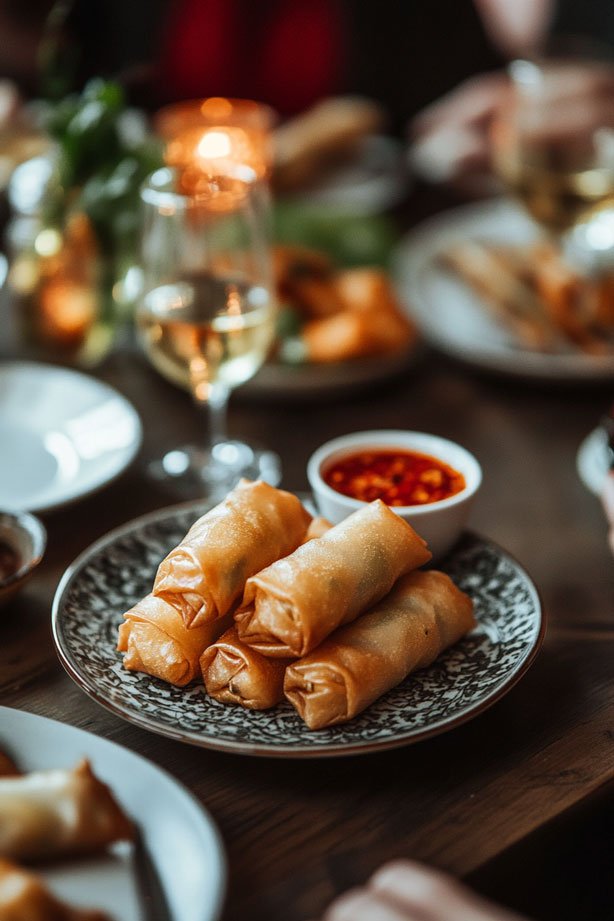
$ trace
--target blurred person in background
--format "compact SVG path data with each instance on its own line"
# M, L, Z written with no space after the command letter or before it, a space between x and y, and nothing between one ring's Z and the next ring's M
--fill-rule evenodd
M413 134L422 140L447 127L468 129L479 138L504 84L503 65L516 55L534 52L548 34L575 34L614 42L614 7L606 0L488 0L434 0L430 3L379 0L187 0L0 0L0 76L12 79L28 96L40 90L37 76L41 67L64 74L66 87L56 80L55 91L78 87L91 75L118 76L131 86L135 102L153 107L178 99L214 95L250 97L268 103L285 116L295 114L324 96L346 92L370 96L389 110L391 130L399 132L422 110L413 125ZM476 140L473 160L480 154Z

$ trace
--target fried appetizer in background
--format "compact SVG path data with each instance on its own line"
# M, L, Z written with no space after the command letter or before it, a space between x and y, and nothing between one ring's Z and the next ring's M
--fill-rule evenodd
M364 313L345 311L325 319L308 322L302 327L301 336L307 360L316 363L330 363L362 358L390 355L404 351L413 339L412 326L401 316L393 313L372 311Z
M416 338L416 328L406 315L385 272L377 268L357 268L334 271L329 261L321 259L318 252L299 247L278 246L275 251L276 277L279 301L297 317L300 327L298 335L299 350L305 360L315 363L330 363L361 358L396 354L407 349ZM283 359L284 347L282 342L281 353Z
M468 240L456 244L441 256L441 263L452 271L481 297L481 302L501 325L506 327L520 347L545 352L568 352L574 350L591 355L611 354L614 350L614 277L612 273L591 277L581 274L566 262L558 247L544 240L527 246L509 246L476 240Z
M174 548L160 564L153 587L153 593L177 609L187 627L197 627L222 617L230 611L242 595L247 579L276 560L290 553L300 545L312 518L296 496L262 482L242 480L222 502L196 521L178 547Z
M306 655L337 627L352 620L385 595L400 576L424 564L432 557L425 542L415 531L380 500L376 500L348 517L316 540L308 541L289 556L276 562L247 581L243 602L235 617L240 639L265 655L288 658Z
M370 610L352 623L339 629L310 654L288 666L285 676L284 693L311 730L347 722L414 671L432 663L442 651L455 643L475 625L470 598L456 587L447 575L436 571L411 573L401 578L388 595Z
M235 628L231 628L216 642L205 650L201 658L201 664L204 684L208 694L222 703L238 704L249 709L261 710L276 706L283 698L283 681L287 660L268 658L241 642Z
M355 151L359 141L382 128L384 120L383 109L371 99L351 96L340 96L324 99L305 112L287 121L275 130L273 138L274 158L272 182L276 190L287 192L303 188L321 178L322 172L332 165L344 160Z
M5 921L111 921L107 915L97 910L72 908L54 897L47 888L43 880L34 874L23 869L7 860L0 859L0 920Z
M115 841L133 839L134 827L116 801L109 787L95 777L87 760L83 760L72 770L59 769L34 772L18 777L0 778L0 857L19 860L34 860L92 853L103 849Z
M119 626L117 650L124 653L123 664L126 669L145 673L177 686L185 686L200 673L199 660L203 652L229 625L230 615L199 627L187 628L178 610L162 599L150 594L124 614L125 621Z

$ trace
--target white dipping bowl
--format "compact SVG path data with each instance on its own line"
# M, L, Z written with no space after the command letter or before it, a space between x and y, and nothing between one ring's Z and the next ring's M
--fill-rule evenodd
M447 439L425 433L399 430L377 430L346 435L331 440L316 450L309 460L307 467L307 475L320 513L335 525L368 503L343 495L329 486L322 478L332 465L350 455L367 450L391 450L412 451L433 456L463 474L466 485L464 489L449 498L423 505L390 507L393 511L410 524L428 544L435 560L444 556L457 540L464 529L472 505L482 480L482 469L475 457L463 447Z

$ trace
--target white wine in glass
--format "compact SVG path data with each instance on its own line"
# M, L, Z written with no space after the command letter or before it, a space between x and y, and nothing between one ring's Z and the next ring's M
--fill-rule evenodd
M551 237L557 239L601 209L614 205L614 65L586 56L560 53L534 60L518 60L510 65L511 90L508 105L502 109L493 126L493 154L495 168L509 190Z
M231 391L254 376L264 362L274 339L275 305L272 289L269 239L268 193L262 182L248 172L232 177L216 177L206 195L186 196L177 192L174 172L164 168L151 176L143 191L143 258L144 290L136 316L137 329L145 351L153 366L166 378L190 391L197 405L206 409L209 417L209 437L207 445L178 447L153 465L152 472L159 478L199 485L201 493L215 495L232 487L239 477L262 478L276 484L280 478L279 458L270 451L260 451L240 441L229 441L226 434L226 406Z
M273 337L274 315L267 288L235 278L203 273L194 274L174 283L159 286L147 293L138 312L137 321L144 347L152 363L163 375L179 385L192 390L220 383L231 389L240 385L254 376L265 360Z

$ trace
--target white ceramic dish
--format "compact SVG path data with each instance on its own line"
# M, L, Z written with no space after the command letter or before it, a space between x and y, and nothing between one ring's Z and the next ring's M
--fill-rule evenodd
M20 560L20 566L13 574L4 579L0 579L0 605L4 604L18 592L27 582L42 559L46 548L46 531L42 523L34 516L28 513L13 514L5 512L0 512L0 541L5 543L16 552Z
M8 510L50 511L95 491L114 479L130 464L139 449L142 436L140 420L133 406L114 389L94 378L75 371L44 364L25 362L0 363L0 508Z
M576 459L578 475L588 490L597 496L601 495L608 471L607 440L605 430L601 427L597 427L584 439L579 448Z
M393 270L401 297L427 340L442 351L482 368L517 377L546 379L553 381L614 379L614 356L591 356L578 352L540 353L518 347L506 329L498 324L470 287L442 267L439 257L453 245L467 239L483 239L502 244L526 244L535 240L539 232L531 221L513 202L503 199L494 199L485 203L473 204L446 212L418 226L399 244L393 262Z
M300 402L332 396L339 397L367 390L375 384L381 383L401 375L416 366L425 349L418 342L413 342L402 354L351 360L328 364L303 363L295 366L272 360L266 363L254 377L236 390L236 399L272 402Z
M147 850L165 894L171 916L176 921L216 921L221 913L226 874L225 861L219 835L209 815L184 787L163 771L131 751L77 728L32 714L0 706L0 747L9 753L23 772L72 766L84 756L89 759L96 774L109 785L123 807L139 826ZM56 895L76 905L94 907L107 911L114 921L142 921L129 846L121 845L105 856L36 866Z
M360 215L381 213L402 201L409 187L409 171L406 164L404 146L398 139L384 135L371 135L362 140L349 160L323 176L321 180L311 188L294 196L293 200L303 202L309 207L333 208L343 213Z
M331 488L323 479L323 474L335 463L359 451L397 449L412 451L434 456L463 474L467 485L462 491L447 499L421 506L397 506L392 510L409 523L427 542L435 560L444 556L460 536L466 524L472 504L481 484L482 476L480 465L472 454L459 445L441 437L424 433L399 430L375 430L342 436L327 442L314 452L307 465L307 475L320 513L334 524L339 523L350 514L365 506L364 502L344 495Z
M288 702L267 711L252 711L222 704L208 697L198 683L179 689L149 676L124 670L116 645L117 630L125 611L150 590L160 560L180 541L194 521L208 509L206 504L194 502L156 512L126 524L92 545L69 567L57 589L52 615L54 638L62 664L76 683L97 702L128 721L157 734L204 747L253 756L306 758L362 754L406 745L459 726L496 702L519 680L536 657L545 629L538 592L524 569L503 550L484 538L467 532L439 566L473 599L477 626L467 637L439 657L433 665L406 679L347 724L316 731L309 730Z

